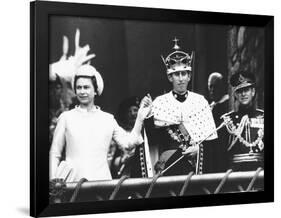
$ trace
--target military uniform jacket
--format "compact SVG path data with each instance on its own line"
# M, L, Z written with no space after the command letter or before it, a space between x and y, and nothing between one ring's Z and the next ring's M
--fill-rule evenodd
M259 167L263 167L264 149L264 142L263 138L264 134L264 113L262 110L249 108L251 109L245 110L238 110L238 112L230 112L222 116L227 123L226 127L222 130L224 137L228 140L224 148L226 152L227 160L226 164L227 168L230 168L237 171L248 171L255 170Z

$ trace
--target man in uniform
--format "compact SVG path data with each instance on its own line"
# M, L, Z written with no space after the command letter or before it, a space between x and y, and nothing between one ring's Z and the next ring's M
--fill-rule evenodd
M165 59L162 55L162 59L167 69L166 73L169 81L172 85L172 90L164 95L159 96L153 101L152 112L149 119L145 120L145 130L148 140L149 147L157 145L159 149L159 159L154 168L157 173L161 172L165 175L179 175L186 174L191 171L200 174L203 170L203 142L217 138L216 128L209 104L203 96L187 90L188 85L191 79L192 71L192 64L193 52L189 54L181 50L175 38L173 50Z
M234 98L237 103L237 111L232 111L223 115L222 117L226 125L226 128L222 129L224 135L229 138L229 142L227 145L226 153L227 161L225 165L227 169L231 168L235 171L250 171L255 170L259 167L263 167L263 157L264 145L263 141L264 131L264 113L261 109L256 109L255 101L256 93L256 82L255 75L247 71L239 71L230 77L230 83L233 87Z

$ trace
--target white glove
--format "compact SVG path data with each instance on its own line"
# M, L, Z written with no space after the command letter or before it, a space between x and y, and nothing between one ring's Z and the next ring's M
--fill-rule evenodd
M90 51L90 47L88 44L83 47L79 47L80 35L80 30L78 29L76 30L75 39L75 52L74 56L69 56L67 59L67 55L69 48L69 44L67 36L63 36L63 54L60 59L60 60L54 63L50 64L49 69L49 79L53 81L56 79L56 75L57 75L62 78L63 78L67 81L71 82L75 74L77 68L81 66L82 64L86 63L90 64L90 60L95 57L95 54L86 55Z

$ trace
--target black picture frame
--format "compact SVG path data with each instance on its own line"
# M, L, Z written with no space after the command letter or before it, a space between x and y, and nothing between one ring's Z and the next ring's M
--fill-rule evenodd
M273 43L274 31L274 20L273 16L250 15L176 10L129 7L97 5L89 4L67 3L36 1L30 3L30 52L31 56L30 61L31 76L30 99L31 99L30 110L31 117L30 124L31 128L30 135L30 216L50 216L116 212L192 207L238 204L269 202L274 201L274 155L273 140L274 112L273 102L274 96L273 92L274 88L273 84L274 78L274 47ZM217 195L192 196L184 197L156 199L143 199L125 200L70 203L54 204L49 204L49 160L48 156L49 152L48 140L49 136L48 117L48 83L49 55L47 51L49 50L49 18L54 15L65 16L76 16L106 18L168 22L228 25L253 26L264 28L265 38L265 44L264 49L265 57L264 64L266 75L264 79L265 142L267 149L265 152L264 181L264 191L260 192L248 192Z

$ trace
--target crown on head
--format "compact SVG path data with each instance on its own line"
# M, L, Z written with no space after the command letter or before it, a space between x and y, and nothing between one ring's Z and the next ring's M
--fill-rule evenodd
M173 73L177 71L192 71L192 67L191 65L193 57L193 51L189 54L180 50L178 43L179 40L176 38L172 41L174 41L174 48L173 46L174 51L171 53L165 58L161 55L161 57L165 65L167 70L167 74L169 74Z

